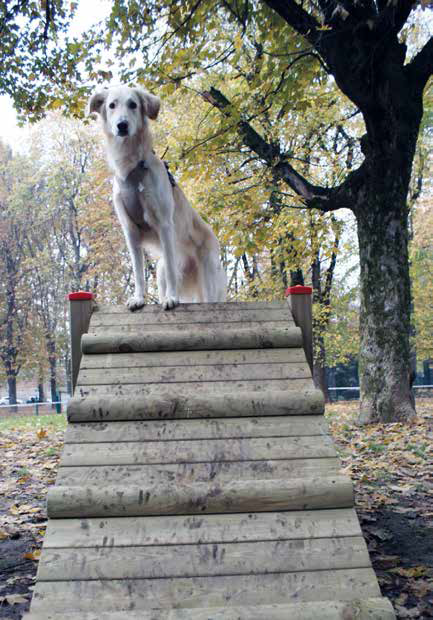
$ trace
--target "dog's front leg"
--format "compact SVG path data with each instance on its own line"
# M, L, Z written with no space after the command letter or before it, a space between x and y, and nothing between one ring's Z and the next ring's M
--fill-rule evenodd
M174 226L171 222L170 224L163 224L160 229L160 240L165 270L166 284L166 289L165 298L161 301L164 311L173 308L179 304L178 291L178 270L175 258L175 247L176 243Z
M126 236L127 243L131 258L134 278L134 295L127 300L127 307L132 311L137 310L145 305L144 294L145 283L144 280L144 261L142 245L139 236L131 235Z

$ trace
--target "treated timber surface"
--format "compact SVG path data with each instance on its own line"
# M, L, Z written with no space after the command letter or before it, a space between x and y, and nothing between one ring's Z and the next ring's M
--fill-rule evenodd
M48 493L49 520L29 620L288 620L393 620L392 606L381 597L353 504L352 482L343 474L323 416L323 396L315 390L302 346L302 338L284 302L257 302L224 304L183 304L170 313L150 305L132 314L121 307L97 306L82 342L83 355L75 393L68 406L68 427L56 485Z
M274 308L246 310L238 309L222 311L215 310L207 311L197 311L193 313L190 311L183 311L181 307L173 312L161 311L153 313L147 313L144 321L143 316L137 313L124 314L122 320L122 326L143 326L143 323L147 327L151 325L157 326L174 324L178 325L187 324L193 325L225 323L235 323L278 322L283 321L287 323L293 323L293 319L288 308L280 309L272 309ZM93 318L92 323L92 329L101 326L114 326L119 327L118 315L114 314L98 312Z
M101 384L97 383L82 385L78 379L76 393L81 396L93 395L94 396L107 395L111 398L125 396L133 399L142 397L167 398L173 398L173 394L180 398L189 399L191 393L206 395L229 394L244 392L255 392L290 391L294 392L315 389L311 378L307 378L265 379L239 380L225 380L178 382L163 383L109 384Z
M115 465L217 462L250 461L308 458L318 458L335 457L336 453L331 439L327 436L303 437L245 438L203 439L168 441L99 443L95 445L83 444L67 444L64 449L62 459L62 466L97 465L105 465L109 463Z
M395 616L391 605L387 599L381 598L372 598L363 600L341 601L328 601L265 605L176 609L159 609L135 611L105 612L71 614L65 615L53 614L49 611L33 614L27 620L210 620L274 620L395 620Z
M120 547L166 545L177 545L249 542L283 539L288 540L361 536L361 530L356 513L351 509L330 509L309 511L220 514L181 516L92 518L80 520L68 519L51 520L48 525L44 546L48 548Z
M308 387L294 390L268 390L261 384L262 390L253 391L247 389L229 392L230 384L223 383L224 392L200 395L192 390L190 385L181 392L178 385L175 391L173 384L158 394L152 396L135 393L131 399L131 387L127 394L118 393L107 397L107 388L98 395L90 393L82 388L77 389L74 396L68 404L68 419L72 422L94 421L105 422L124 420L142 420L190 418L226 418L244 416L307 415L324 413L324 402L322 393L314 388L310 379Z
M327 570L320 571L250 575L237 575L209 577L151 579L139 579L38 582L31 610L50 612L72 609L85 612L101 612L101 605L112 611L136 610L157 607L161 608L198 607L226 607L244 605L282 604L290 602L335 600L337 594L339 600L348 600L378 597L380 593L374 573L370 568Z
M184 366L153 367L125 369L114 368L96 369L81 369L79 382L79 386L92 385L142 384L153 383L161 384L168 383L211 382L272 379L309 379L310 373L307 363L269 363L265 364L227 364Z
M76 486L101 484L130 485L135 486L146 485L162 485L171 483L175 481L180 484L185 483L214 481L220 483L235 479L239 481L259 478L264 482L269 479L281 479L300 478L304 476L312 477L319 475L331 476L337 474L340 469L340 463L338 458L328 458L298 459L288 460L273 460L217 462L210 462L171 464L137 465L110 465L67 467L59 467L57 478L57 484L64 486Z
M267 309L273 310L277 309L288 314L289 318L292 318L286 301L260 301L258 302L227 302L223 303L219 302L204 304L191 303L181 304L168 313L175 315L184 312L205 312L210 313L215 311L224 312L228 312L234 310L241 310L245 312ZM128 316L131 314L124 306L118 305L114 305L98 304L95 308L93 316L93 320L98 320L98 317L103 314L118 314ZM158 315L163 312L161 306L157 304L143 306L132 314L136 316L144 315L143 322L145 322L148 315L154 314Z
M181 351L204 350L247 349L266 349L292 347L302 347L302 337L301 330L297 327L292 327L283 321L277 324L249 323L249 328L243 323L220 323L215 326L205 324L198 329L194 324L184 325L158 326L158 330L143 328L123 332L121 325L109 330L105 328L97 333L92 333L92 322L90 326L90 333L84 334L82 338L82 353L87 354L144 352L149 351Z
M109 334L126 336L131 340L138 332L150 341L158 336L160 347L165 348L165 342L164 335L168 334L173 338L177 338L181 343L185 343L187 339L192 340L191 350L196 350L199 346L205 349L209 348L204 337L213 345L216 341L215 336L226 345L227 341L226 334L240 332L238 338L251 339L253 335L257 336L262 330L267 336L270 343L277 342L274 346L281 346L283 333L289 346L297 346L298 339L294 337L300 332L293 322L283 319L276 321L260 321L240 320L236 322L220 321L213 324L192 322L188 323L166 322L145 323L140 325L133 324L97 325L93 323L89 326L88 334L93 336ZM188 345L182 344L185 348L180 350L188 350ZM218 348L227 348L227 346L221 346ZM270 339L274 331L274 337ZM254 342L262 342L260 339Z
M343 508L353 506L353 493L351 481L346 476L340 475L326 477L317 475L316 477L285 480L278 479L266 480L265 485L261 479L225 481L223 485L214 482L206 483L197 482L180 484L176 482L165 485L128 486L118 485L107 486L65 487L57 485L48 491L47 509L49 518L67 518L117 516L130 516L249 512L254 510L267 511L302 510L321 508Z
M317 419L317 416L306 415L286 417L282 416L256 417L251 418L201 419L134 421L94 422L69 425L66 431L65 438L65 444L73 443L80 444L106 442L125 442L174 441L192 439L214 439L294 437L307 436L328 436L328 427L326 421L322 418Z
M369 567L369 557L363 536L340 538L286 540L282 538L275 540L235 543L224 543L141 547L137 546L76 549L72 548L47 550L39 565L38 578L45 581L76 580L158 579L176 577L209 577L217 575L255 575L272 573L351 568Z
M101 368L105 369L118 368L136 368L176 366L185 366L229 364L253 364L280 363L306 363L304 351L298 348L290 349L280 349L233 350L213 351L189 351L186 355L183 351L135 353L126 353L90 355L83 355L80 370Z

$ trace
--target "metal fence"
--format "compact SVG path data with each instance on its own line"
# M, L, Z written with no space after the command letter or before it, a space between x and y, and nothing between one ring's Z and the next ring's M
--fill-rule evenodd
M60 414L65 412L67 403L70 397L68 396L60 401L50 402L45 402L23 403L0 405L0 418L11 417L29 416L36 415L36 416L43 415Z
M359 400L359 386L354 386L352 387L329 387L328 389L331 402L350 400ZM433 385L413 385L412 388L414 390L415 398L433 398Z

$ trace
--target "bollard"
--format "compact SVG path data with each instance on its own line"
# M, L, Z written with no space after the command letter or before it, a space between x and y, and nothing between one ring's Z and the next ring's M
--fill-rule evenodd
M302 331L304 352L311 371L313 374L313 350L312 327L312 287L297 285L296 286L288 287L285 292L295 323Z
M68 297L70 304L70 333L71 355L71 369L72 391L74 391L76 385L79 369L82 354L81 351L81 338L83 334L87 332L94 304L94 296L92 293L79 291L79 292L70 293Z

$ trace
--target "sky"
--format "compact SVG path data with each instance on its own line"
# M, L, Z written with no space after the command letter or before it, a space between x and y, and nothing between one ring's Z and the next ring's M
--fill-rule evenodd
M9 144L15 150L21 151L25 148L25 144L28 131L25 127L18 127L15 111L12 104L12 100L7 96L0 96L0 138ZM94 0L90 2L87 0L80 0L77 11L70 29L70 33L74 36L78 36L94 24L107 16L112 5L111 0ZM433 12L429 11L418 9L418 21L424 24L426 40L433 32Z
M26 140L28 130L24 127L19 127L17 123L16 113L13 107L11 98L3 94L0 98L0 139L6 142L15 150L20 151ZM76 14L70 28L70 34L74 36L78 36L94 24L102 19L107 15L112 3L108 0L93 0L92 2L80 0Z

